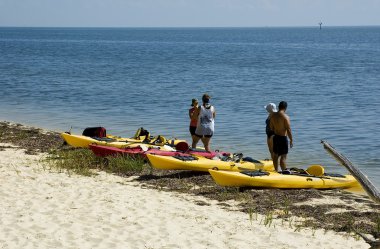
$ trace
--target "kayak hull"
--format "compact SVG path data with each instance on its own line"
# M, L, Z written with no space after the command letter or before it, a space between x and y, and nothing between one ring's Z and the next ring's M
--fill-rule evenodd
M299 189L304 188L324 189L343 188L356 187L358 183L352 175L345 175L341 177L323 176L319 177L313 176L306 176L281 174L276 172L268 172L268 175L250 176L240 172L232 172L213 170L208 170L214 180L218 185L232 187L250 187L273 188Z
M60 133L61 137L65 140L66 143L73 147L82 148L89 148L89 145L92 144L118 148L133 147L137 147L142 144L148 147L159 147L155 144L143 143L143 139L123 138L117 137L110 135L104 138L94 138L86 136L80 135L76 135L65 133ZM167 140L167 143L174 146L180 142L184 142L184 140L179 140Z
M137 143L141 143L141 140L126 138L120 138L116 139L112 136L107 136L106 138L102 138L102 140L98 140L94 138L81 135L76 135L65 133L61 133L61 137L65 140L66 143L73 147L82 148L88 148L90 144L97 144L107 146L111 146L121 148L127 146L127 144Z
M231 162L218 160L214 160L202 157L195 157L194 156L195 160L188 161L175 158L171 156L162 156L158 155L148 154L147 156L149 161L152 166L158 169L169 170L187 170L202 171L206 172L210 169L216 169L230 171L256 170L260 169L265 170L273 170L273 162L270 160L264 160L257 163L249 162Z

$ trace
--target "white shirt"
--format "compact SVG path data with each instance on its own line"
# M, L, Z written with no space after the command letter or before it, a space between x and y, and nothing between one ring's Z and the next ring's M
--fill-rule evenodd
M214 114L215 110L213 106L209 107L211 108L205 108L202 104L198 119L197 127L195 133L198 135L213 135L214 131Z

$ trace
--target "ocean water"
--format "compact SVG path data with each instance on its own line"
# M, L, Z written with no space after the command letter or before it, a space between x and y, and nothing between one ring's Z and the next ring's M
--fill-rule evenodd
M72 127L74 133L79 133L87 126L104 126L112 134L131 137L139 127L144 127L154 134L190 140L188 111L192 98L200 98L205 91L210 94L217 113L215 134L212 140L212 148L237 152L259 159L270 157L266 146L265 121L267 114L263 106L270 102L287 101L294 139L294 148L290 150L288 158L289 166L305 167L311 164L323 164L329 172L347 173L345 169L329 156L320 143L322 139L327 141L363 170L376 185L380 188L380 111L380 27L326 27L321 29L311 28L103 28L0 28L0 120L12 121L58 131L66 131Z

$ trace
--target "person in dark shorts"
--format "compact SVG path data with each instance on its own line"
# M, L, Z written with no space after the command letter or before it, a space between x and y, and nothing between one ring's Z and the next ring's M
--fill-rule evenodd
M287 107L287 102L281 101L278 107L279 108L278 112L273 114L270 120L270 129L274 131L273 142L273 153L274 155L273 162L275 170L278 171L278 162L280 159L280 166L283 172L286 168L286 161L289 147L288 142L289 137L290 147L291 149L293 146L293 140L292 133L290 125L290 120L287 114L285 114Z
M267 141L268 149L270 153L272 161L274 159L273 148L273 139L274 131L270 129L270 119L273 114L273 113L277 112L277 108L275 104L274 103L270 103L265 106L264 107L268 113L268 116L266 120L266 127Z
M189 129L192 139L192 144L196 138L195 135L195 131L197 127L198 118L195 113L195 111L198 107L198 100L194 98L193 100L192 98L192 102L191 106L193 106L189 109L189 113L190 123Z

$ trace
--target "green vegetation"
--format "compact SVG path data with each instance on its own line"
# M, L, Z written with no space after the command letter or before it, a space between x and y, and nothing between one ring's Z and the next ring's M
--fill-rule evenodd
M60 170L66 170L69 174L72 173L88 176L90 176L96 173L95 169L96 170L103 170L110 173L114 173L120 175L132 175L136 173L140 173L143 169L145 167L143 159L138 159L127 157L117 156L119 157L111 157L101 158L97 157L93 154L91 150L87 149L62 149L50 152L46 160L48 166Z
M88 176L93 175L93 172L91 172L91 169L97 168L97 163L94 157L91 152L92 151L81 149L75 150L60 150L51 152L46 159L47 165L53 168L61 171L66 170L69 174L73 173Z
M253 220L257 220L258 217L258 213L256 212L256 208L249 207L251 208L248 209L249 219L252 226Z
M268 211L265 215L263 223L264 225L270 227L272 225L273 219L273 213L272 211Z

